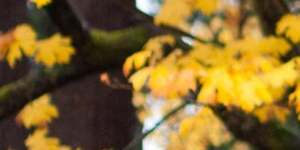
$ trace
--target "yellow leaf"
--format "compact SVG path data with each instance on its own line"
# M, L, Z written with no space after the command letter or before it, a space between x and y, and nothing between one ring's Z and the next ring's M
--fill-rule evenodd
M221 31L218 37L218 40L223 43L228 43L233 41L234 40L234 36L232 32L228 29L225 29Z
M192 7L191 3L187 0L165 0L158 14L159 15L156 15L154 19L155 23L159 25L164 24L177 27L185 31L189 31L190 26L187 22L188 17L192 15Z
M30 25L26 24L21 24L23 25L18 25L14 31L14 36L17 43L18 41L19 45L19 46L23 51L26 56L33 56L33 55L35 51L36 38L36 34Z
M147 59L150 57L151 53L151 51L144 51L146 50L138 52L127 58L124 64L123 68L123 72L125 76L128 76L130 72L134 69L138 70L139 69L143 67L146 63Z
M41 126L46 125L46 124L51 122L53 120L51 119L57 118L59 114L56 107L52 104L50 102L50 96L46 94L42 96L30 103L25 106L18 115L17 118L18 121L23 124L26 128L30 128L34 126Z
M278 21L276 31L277 34L283 34L287 36L293 43L298 43L300 40L300 15L288 14L284 16Z
M281 56L287 53L291 48L291 47L287 41L282 38L271 36L264 38L260 41L260 44L258 48L263 52L270 53L270 54L274 54L276 56Z
M1 34L0 35L0 60L2 60L6 55L8 51L10 46L14 41L15 40L14 37L13 32L7 32L9 33Z
M177 69L171 65L168 65L163 64L159 65L154 68L153 69L150 75L148 85L151 90L152 94L158 97L164 97L173 98L177 97L178 94L177 94L175 89L173 88L171 83L175 81L175 80Z
M8 64L12 67L14 67L16 63L17 60L21 59L22 55L22 51L26 56L31 56L33 55L35 51L36 35L36 34L31 27L27 24L20 24L22 25L18 25L10 34L10 32L6 34L6 36L9 36L5 38L1 47L0 48L2 52L1 57L3 57L7 52L6 60L7 58Z
M127 57L123 65L123 74L127 77L128 77L133 68L133 58L132 57L128 57L128 59Z
M203 14L208 15L210 15L214 13L215 11L216 13L217 7L218 9L219 0L196 0L195 3L195 8L200 10Z
M50 68L53 67L54 64L66 64L70 61L71 57L75 52L74 48L72 47L71 42L69 38L63 37L59 34L56 34L47 39L39 41L37 44L37 51L35 57L35 61L43 64Z
M299 76L299 72L296 66L297 57L288 62L266 73L262 76L263 81L269 85L271 86L269 87L276 88L290 86L294 85L296 80Z
M129 80L133 85L134 90L136 91L140 91L145 84L147 79L148 79L149 76L152 69L153 68L145 68L141 70L140 70L132 75L129 79Z
M196 74L193 70L189 69L181 69L177 74L176 79L173 83L172 89L173 87L175 91L176 89L176 94L177 92L179 96L186 96L188 94L189 90L194 91L196 90Z
M220 145L230 141L232 137L230 133L226 128L223 123L219 120L211 110L211 109L207 107L204 107L200 109L196 115L186 118L180 123L179 134L182 144L185 150L194 150L196 146L197 148L205 150L208 145L211 144L215 146L220 146Z
M35 3L38 8L41 8L51 3L53 1L51 0L30 0L34 3Z
M48 135L48 129L44 128L45 129L36 129L33 134L28 137L25 141L25 144L28 149L29 150L71 150L71 148L69 146L61 145L59 139L54 137L47 137Z
M272 104L270 105L265 105L259 108L254 111L254 115L257 116L260 122L265 123L271 120L276 120L280 122L281 123L285 123L286 119L290 112L289 109L284 107L275 105L276 104Z
M222 67L216 67L208 72L207 76L202 78L200 82L202 83L202 87L197 97L197 100L202 103L207 103L211 104L220 103L226 106L234 106L239 107L248 112L250 112L257 106L259 106L264 103L268 103L272 102L272 95L268 89L267 85L264 84L260 79L253 76L247 76L247 74L239 72L229 72L228 68Z
M239 76L235 77L236 91L235 96L236 94L236 99L234 100L234 104L237 106L241 107L244 110L248 112L251 112L255 107L260 106L265 103L269 103L273 101L272 96L266 85L259 79L254 77L250 78L245 78L245 77L241 75L237 75Z
M151 39L146 43L142 50L134 54L127 58L123 66L123 72L125 76L128 76L133 70L137 70L140 69L146 65L146 62L150 63L148 64L150 65L154 65L156 62L157 61L162 58L163 52L162 53L164 44L173 45L175 44L175 40L172 36L168 35L162 35L164 36L159 36ZM152 57L152 59L151 60L148 58Z
M42 53L40 50L35 57L35 60L38 62L42 63L48 67L50 68L53 67L54 63L55 65L56 60L55 56L51 50L49 49L43 49Z
M7 55L7 59L8 63L11 67L14 67L17 60L19 60L22 56L22 54L18 44L17 43L13 43L10 47L9 51Z

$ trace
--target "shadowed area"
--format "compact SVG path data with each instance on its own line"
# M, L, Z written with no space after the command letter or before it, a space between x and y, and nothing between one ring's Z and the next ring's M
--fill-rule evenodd
M107 148L114 146L118 148L125 146L133 135L134 129L134 125L137 121L134 115L134 110L131 104L131 92L128 90L112 89L104 85L99 82L99 74L97 73L92 75L87 76L82 79L73 82L65 86L60 88L53 92L53 101L58 107L60 115L58 119L54 120L54 122L50 124L50 135L59 137L63 143L75 147L80 147L84 149L94 150L98 149ZM14 120L14 115L0 123L0 149L14 148L15 150L24 149L23 144L27 132L24 128L17 125ZM115 72L112 76L120 76L121 72Z

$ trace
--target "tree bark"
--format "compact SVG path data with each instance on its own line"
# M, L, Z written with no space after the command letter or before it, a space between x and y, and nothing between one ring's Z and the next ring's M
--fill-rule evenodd
M263 28L263 30L267 35L270 34L275 34L276 24L281 17L285 14L289 12L288 6L285 4L284 0L253 0L255 9L258 14L259 17Z
M216 106L218 107L213 106L212 108L217 116L224 122L226 126L237 139L243 140L251 144L255 149L264 150L268 149L277 150L290 149L288 150L297 149L300 145L300 139L298 135L287 130L286 125L279 124L278 122L271 122L263 124L259 122L259 120L254 116L247 114L242 111L238 109L228 110L222 106Z

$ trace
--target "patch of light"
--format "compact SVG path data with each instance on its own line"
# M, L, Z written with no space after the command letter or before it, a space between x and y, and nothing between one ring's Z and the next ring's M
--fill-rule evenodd
M143 140L143 150L166 150L169 142L169 136L171 132L178 129L178 123L171 124L167 124L163 123L157 129L144 139ZM167 100L156 98L150 95L147 95L146 100L146 104L148 107L151 114L151 115L147 116L144 121L143 132L145 132L151 129L163 118L166 113L162 108L168 104L169 103L165 101ZM196 113L199 108L199 107L192 105L188 105L188 106L184 108L184 112L187 116L194 114L192 113Z
M239 4L240 1L236 0L225 0L224 3L226 3L228 5L235 5Z
M158 0L136 0L136 7L143 12L149 15L154 15L158 12L160 8L160 4Z
M188 115L195 115L199 109L199 106L193 105L188 105L184 108L184 112ZM201 105L200 107L202 107Z
M150 106L151 116L145 119L144 122L143 132L150 129L155 126L156 123L161 120L162 116L161 107L162 106L164 102L163 100L155 99L151 96L148 96L146 102L147 100L148 105Z
M181 40L185 43L189 45L192 45L193 43L193 39L189 37L184 36L180 38L182 39Z
M158 143L155 139L147 139L149 140L144 140L143 143L143 150L164 150L166 149L159 144Z
M162 119L163 115L161 108L164 103L164 101L159 99L156 99L149 95L146 100L146 103L148 103L150 107L151 115L151 116L145 119L144 122L143 132L145 132L150 129L154 127L158 121L159 122ZM151 136L146 138L143 141L143 149L146 150L164 150L165 148L160 143L157 138L151 138Z
M205 29L207 25L204 23L202 23L204 22L200 20L196 20L193 24L191 29L191 33L194 35L198 33L197 32Z

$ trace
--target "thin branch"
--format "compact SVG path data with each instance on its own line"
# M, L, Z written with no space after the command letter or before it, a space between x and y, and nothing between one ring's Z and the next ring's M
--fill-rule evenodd
M155 25L154 22L154 18L151 16L144 13L139 10L136 10L136 16L137 16L146 22L150 23L154 29L161 31L159 32L174 34L172 35L179 36L183 36L188 37L199 42L204 43L212 43L212 41L208 41L195 36L189 33L172 26L164 24L159 25Z
M159 121L153 126L155 127L153 127L142 134L139 135L134 138L123 150L132 150L136 148L134 147L137 147L143 140L145 138L150 134L156 130L156 129L160 127L160 125L164 123L166 121L171 117L184 108L189 104L191 103L189 101L185 101L179 105L169 112Z
M164 32L170 33L175 35L178 36L183 36L188 37L196 41L203 43L212 43L212 41L208 41L195 36L187 32L183 31L179 29L178 28L163 24L163 25L158 26L158 28L159 28Z

